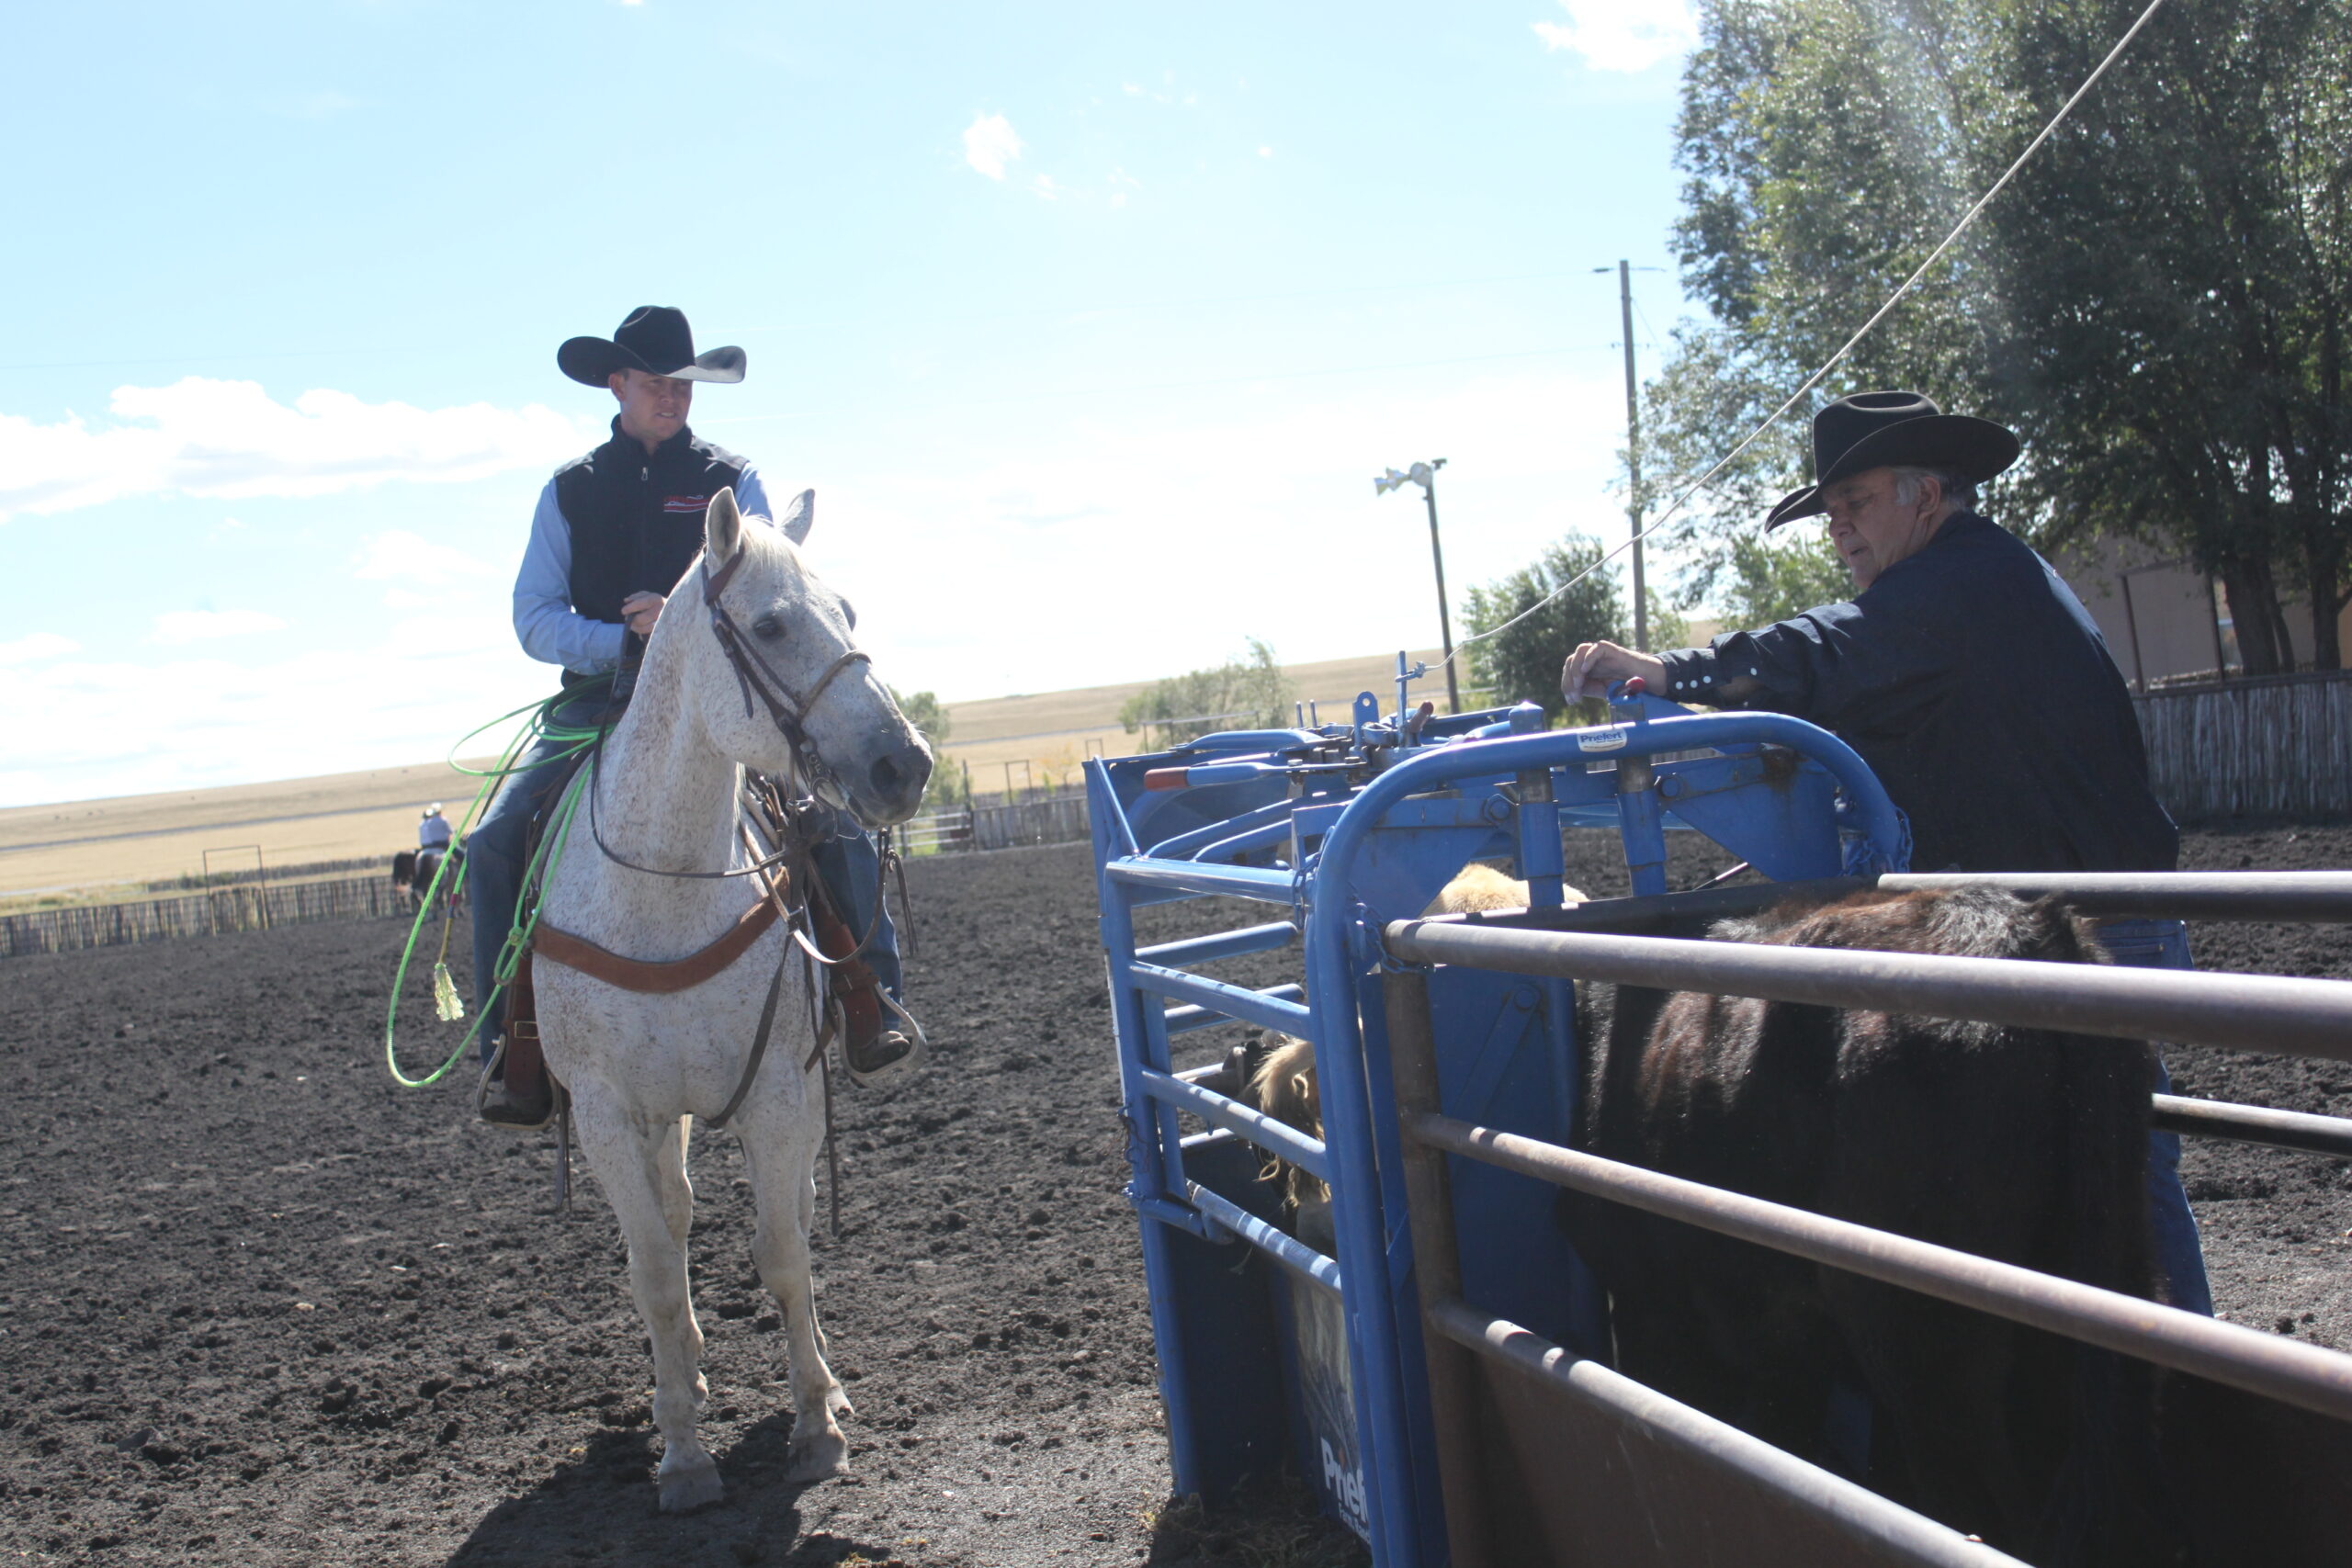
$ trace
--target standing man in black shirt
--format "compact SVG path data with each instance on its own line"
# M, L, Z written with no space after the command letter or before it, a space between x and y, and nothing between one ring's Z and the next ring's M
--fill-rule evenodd
M1720 635L1709 647L1651 656L1600 640L1577 647L1563 666L1562 691L1569 699L1603 694L1613 682L1640 675L1653 694L1678 702L1785 713L1832 729L1864 759L1909 820L1915 871L2170 871L2177 865L2178 832L2151 790L2145 750L2127 687L2080 600L2030 547L1975 510L1976 488L2017 461L2019 441L2000 424L1943 412L1923 394L1864 392L1829 404L1813 421L1815 482L1786 496L1768 514L1766 529L1821 513L1858 592L1758 631ZM2174 1305L2212 1312L2195 1227L2177 1178L2178 1138L2156 1134L2150 1170L2152 1218ZM2180 921L2101 921L2103 943L2120 963L2187 968L2191 963Z

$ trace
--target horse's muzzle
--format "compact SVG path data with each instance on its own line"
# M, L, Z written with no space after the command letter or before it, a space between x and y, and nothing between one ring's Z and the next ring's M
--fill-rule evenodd
M933 769L933 759L925 749L918 745L900 748L874 760L868 768L868 780L875 802L890 822L910 818L920 806Z

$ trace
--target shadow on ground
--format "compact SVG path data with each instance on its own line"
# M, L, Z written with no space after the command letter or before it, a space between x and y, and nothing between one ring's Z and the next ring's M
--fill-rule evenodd
M724 1568L764 1563L783 1568L830 1568L844 1562L879 1565L899 1562L890 1544L820 1530L803 1537L799 1488L783 1482L792 1421L781 1414L748 1427L718 1459L728 1495L718 1505L682 1517L658 1512L652 1478L659 1443L650 1428L599 1433L528 1494L495 1506L447 1560L448 1568L546 1568L552 1564L592 1563L624 1568Z
M1245 1484L1232 1499L1214 1508L1205 1508L1196 1495L1171 1499L1152 1517L1147 1561L1148 1568L1364 1568L1371 1558L1359 1539L1319 1511L1314 1495L1294 1477L1286 1475L1274 1482Z

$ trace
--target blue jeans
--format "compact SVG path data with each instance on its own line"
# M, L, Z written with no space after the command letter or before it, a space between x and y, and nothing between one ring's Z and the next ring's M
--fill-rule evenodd
M813 864L854 935L863 937L872 924L875 932L862 957L893 998L902 998L902 968L898 939L883 892L879 852L874 837L838 811L831 813L832 836L814 842L811 852Z
M2214 1311L2195 1220L2179 1177L2180 1143L2177 1134L2152 1132L2147 1183L2155 1258L2169 1280L2171 1305L2211 1316ZM2116 963L2132 966L2194 969L2183 922L2165 919L2104 921L2099 928L2100 941ZM2156 1093L2169 1093L2170 1080L2159 1058Z
M486 815L466 840L472 914L476 1010L482 1019L478 1039L483 1061L488 1061L502 1021L493 1010L503 1000L494 980L498 955L514 919L526 858L528 825L565 771L560 765L543 765L565 749L565 742L543 739L520 760L517 771L503 780ZM882 901L880 859L873 838L835 812L831 838L817 841L811 853L816 868L853 931L863 936ZM902 971L895 929L883 903L876 930L864 959L894 998L901 996ZM551 722L566 728L584 728L594 724L607 704L607 689L599 682L557 707Z
M570 743L543 737L517 761L516 770L503 780L483 818L465 840L471 910L476 1010L481 1019L477 1039L482 1059L487 1063L503 1022L496 1010L503 1002L495 976L497 959L514 919L526 852L529 823L568 770L554 760ZM598 681L556 706L549 722L565 729L593 727L609 702L609 687Z

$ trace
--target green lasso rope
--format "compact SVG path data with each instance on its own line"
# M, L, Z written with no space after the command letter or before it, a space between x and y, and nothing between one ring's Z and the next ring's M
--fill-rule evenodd
M557 707L574 700L578 693L565 692L496 717L461 738L452 748L448 764L457 772L484 780L461 819L454 840L459 843L506 777L565 761L594 746L602 731L555 725L551 716ZM524 873L514 917L493 966L492 995L511 982L537 922L538 900L530 896L552 874L594 761L571 779ZM488 1014L479 1013L438 1068L421 1077L409 1077L399 1065L395 1031L399 1002L419 936L439 898L453 859L461 863L447 897L453 902L464 887L465 868L459 856L441 856L401 951L387 1007L384 1038L386 1063L392 1078L403 1088L424 1088L447 1077L476 1040ZM518 716L525 719L495 766L486 770L469 769L456 761L456 753L486 731ZM541 738L563 742L565 749L526 768L516 765L520 757ZM453 1004L456 997L444 963L435 963L435 999L447 996Z

